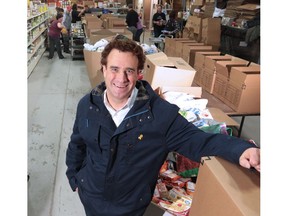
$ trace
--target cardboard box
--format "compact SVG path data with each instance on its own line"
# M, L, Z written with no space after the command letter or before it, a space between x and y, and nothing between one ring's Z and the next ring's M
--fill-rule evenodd
M159 95L163 97L163 93L170 91L179 92L181 92L186 93L192 95L196 98L201 98L202 94L202 87L180 87L176 86L178 87L172 86L174 87L168 86L162 86L160 87L160 91Z
M205 51L209 51L213 48L211 46L207 47L207 46L203 44L205 43L196 43L192 45L191 44L189 45L183 46L182 51L182 55L184 60L188 63L189 63L190 59L190 50ZM194 66L194 63L193 64L193 66L190 64L192 67ZM193 59L193 62L194 62L194 61Z
M83 49L84 57L84 58L86 66L89 79L92 88L93 88L98 84L104 80L102 72L100 71L101 67L101 62L100 64L101 58L101 52L96 52Z
M97 29L102 29L103 27L103 21L99 19L96 21L97 20L93 21L89 21L86 26L86 35L89 39L91 33L93 30L94 29L99 30Z
M203 70L202 68L201 80L200 78L199 84L201 87L211 94L213 94L215 82L216 74L216 70L212 70L208 68L204 68Z
M85 14L84 19L87 25L90 21L91 22L100 20L96 14Z
M230 80L228 81L227 88L225 94L224 103L226 104L236 111L242 113L260 113L260 65L256 66L242 67L232 67L230 76Z
M103 21L108 19L110 17L114 17L114 15L109 13L107 14L102 14L100 18L100 19L104 20Z
M204 59L204 67L211 70L216 70L216 62L219 61L225 61L232 60L232 56L230 55L220 55L216 56L205 56Z
M174 56L176 45L176 41L184 41L197 42L194 40L192 40L188 38L173 38L167 37L166 39L165 37L165 42L164 53L168 56L176 57Z
M88 5L88 7L90 7L94 6L94 1L83 1L82 5L84 5L82 6Z
M195 60L195 53L201 51L212 51L213 49L213 47L209 45L205 45L207 46L202 46L194 47L192 45L189 49L189 55L188 53L189 58L187 62L192 66L193 64L194 66ZM184 53L183 54L184 56Z
M111 29L121 29L126 28L127 24L125 19L124 18L112 17L108 17L108 28Z
M201 160L201 164L199 170L192 204L190 209L189 216L213 216L217 215L226 216L260 216L260 175L256 170L255 172L217 157L203 157Z
M193 82L200 86L201 84L200 80L202 79L203 72L204 68L197 65L194 65L194 69L196 70L196 73L194 77L194 81Z
M194 76L194 81L197 85L201 85L201 81L203 78L202 79L204 68L205 68L204 66L205 60L205 56L218 56L222 53L221 52L215 51L200 51L195 53L194 68L197 71L195 77Z
M205 44L203 43L199 43L194 40L190 40L188 41L176 41L175 46L174 48L173 46L173 51L175 56L173 57L180 57L184 59L184 61L186 57L183 53L183 51L184 47L189 46L201 46L199 45L203 46Z
M233 59L226 61L217 61L215 64L216 73L219 74L220 74L228 78L229 80L230 76L230 72L232 68L233 67L244 66L248 66L249 62L250 61L242 60L238 60L240 59L234 60Z
M241 60L237 59L236 61L230 60L232 61L217 61L215 65L216 68L215 79L213 90L212 94L224 102L226 97L226 93L227 87L230 77L230 72L233 67L243 66L245 67L247 66L249 62L245 60Z
M200 51L195 53L194 68L196 65L202 68L204 68L205 56L220 56L221 54L221 52L217 51Z
M208 109L212 116L215 121L220 122L225 122L225 124L229 127L238 127L240 126L238 122L237 122L221 110L217 108L208 108Z
M214 90L215 83L216 77L216 62L218 61L231 60L232 58L232 56L228 55L203 55L204 59L204 67L202 70L198 70L200 66L195 68L202 74L198 74L196 80L196 84L203 87L203 88L211 94L213 94ZM197 51L196 54L198 53Z
M181 58L173 57L168 57L163 53L156 53L154 54L146 55L147 59L144 68L143 79L148 81L151 85L153 89L155 89L160 86L181 86L183 87L192 85L194 77L196 72L194 68L193 68L186 62Z
M220 46L221 30L221 19L210 18L206 18L202 20L202 27L201 42L205 43L206 44L217 46Z
M185 27L189 29L190 28L192 28L194 33L199 34L201 34L202 24L202 19L198 17L194 16L189 16L185 25Z
M94 44L98 41L102 39L105 39L109 41L113 39L117 34L121 34L131 39L132 39L133 35L132 33L125 28L126 29L95 29L91 30L90 34L89 41L90 44Z

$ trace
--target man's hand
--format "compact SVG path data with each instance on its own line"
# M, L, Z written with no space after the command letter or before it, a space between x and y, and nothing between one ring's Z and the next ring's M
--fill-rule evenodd
M248 148L250 149L246 149L242 154L239 159L239 164L244 167L249 169L253 167L254 168L259 172L260 172L260 149L258 148Z

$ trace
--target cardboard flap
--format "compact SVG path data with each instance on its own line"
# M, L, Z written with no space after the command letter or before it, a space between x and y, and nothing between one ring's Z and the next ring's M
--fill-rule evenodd
M202 87L175 87L167 86L163 86L161 87L160 88L161 94L164 95L162 94L169 91L178 92L182 92L195 96L195 98L201 98L202 94Z
M185 60L179 57L168 57L168 61L172 63L176 68L181 69L190 70L194 70L195 72L195 69L190 66Z

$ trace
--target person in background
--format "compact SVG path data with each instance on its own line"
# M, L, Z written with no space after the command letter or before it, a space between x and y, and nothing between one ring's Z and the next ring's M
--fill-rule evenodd
M65 10L62 23L66 30L67 31L62 31L63 43L63 51L66 53L70 53L69 46L70 37L71 23L72 19L71 15L71 11L72 9L70 5L68 5Z
M215 6L213 14L213 16L211 17L215 18L220 17L220 18L224 17L227 5L228 0L215 0Z
M159 37L162 33L162 29L163 31L166 23L166 17L165 13L162 12L162 7L163 6L159 5L157 7L157 12L153 15L152 19L154 32L154 37Z
M64 56L62 55L60 39L61 31L64 27L62 24L63 16L63 14L62 13L58 13L56 16L56 20L52 21L51 25L50 23L48 34L49 38L49 54L48 59L52 59L54 55L55 47L56 45L56 48L59 59L64 59Z
M137 28L138 18L138 14L133 8L133 4L129 4L128 7L128 11L126 17L126 23L128 27L128 30L132 32L133 36L133 40L137 41L135 40L137 39L136 36Z
M64 12L64 9L60 7L56 7L55 10L56 10L56 14L58 14L62 13L63 16Z
M78 104L73 129L66 152L66 162L67 168L66 173L72 190L77 191L87 216L142 216L152 199L160 169L170 152L176 152L194 161L200 162L202 156L217 156L247 168L254 168L260 172L260 149L255 145L237 137L221 134L207 133L198 128L179 113L179 107L166 101L156 94L149 83L144 80L138 80L138 76L144 68L146 57L141 46L131 39L115 39L106 45L101 54L101 63L104 82L100 83L89 93L81 98Z
M176 11L172 10L169 14L169 19L166 24L164 30L167 31L166 34L171 35L174 37L172 38L176 38L177 33L180 31L180 27L178 21L176 19Z
M75 2L72 6L72 10L71 15L72 18L71 23L76 23L77 21L81 21L81 16L79 10L78 12L78 7L76 3Z
M138 15L137 29L135 39L135 41L140 42L140 38L142 33L143 33L143 26L142 19L142 15L141 11Z
M81 10L80 15L81 16L85 16L86 13L89 13L90 15L91 11L88 5L85 5L83 9Z

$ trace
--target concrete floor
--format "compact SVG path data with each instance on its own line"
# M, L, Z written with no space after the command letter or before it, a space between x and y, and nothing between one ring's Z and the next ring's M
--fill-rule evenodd
M85 62L80 60L72 61L70 55L64 53L65 59L60 60L55 52L53 60L47 60L48 52L45 52L32 73L28 79L28 172L30 175L30 179L28 183L28 216L78 216L85 215L84 211L77 194L72 192L68 183L65 173L66 169L65 160L65 153L71 133L73 124L75 118L76 106L80 98L90 90L90 84L86 70ZM242 137L254 139L256 143L260 143L260 116L256 117L246 117L244 128L242 132ZM239 118L234 119L240 122ZM145 39L149 39L147 34Z

